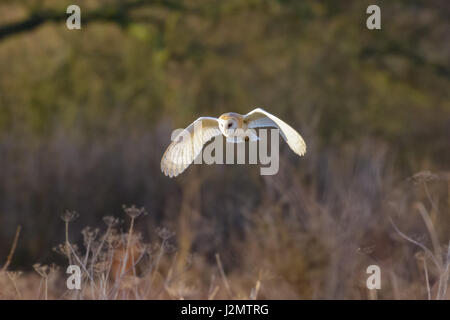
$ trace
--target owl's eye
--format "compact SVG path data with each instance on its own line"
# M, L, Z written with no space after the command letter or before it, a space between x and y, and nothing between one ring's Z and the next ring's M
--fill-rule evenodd
M227 124L229 125L226 127L231 128L232 124L231 122Z

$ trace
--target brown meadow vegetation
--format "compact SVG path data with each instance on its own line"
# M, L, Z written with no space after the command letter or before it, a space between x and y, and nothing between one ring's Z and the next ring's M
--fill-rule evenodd
M65 24L67 0L9 0L0 2L0 299L447 299L450 258L450 91L449 2L440 0L379 1L382 9L382 30L372 31L365 28L366 10L371 1L223 0L85 0L81 1L83 29L68 31ZM216 116L229 111L244 113L261 106L297 128L307 142L307 154L300 159L280 140L280 169L277 175L261 177L258 165L194 165L174 180L160 173L160 161L173 129L186 126L200 116ZM367 267L373 263L381 267L382 289L374 291L366 289ZM82 290L67 290L67 265L79 264L82 274Z

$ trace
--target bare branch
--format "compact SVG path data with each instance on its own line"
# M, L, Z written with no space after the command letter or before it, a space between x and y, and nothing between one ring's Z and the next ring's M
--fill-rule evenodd
M116 5L99 8L82 14L82 21L84 25L91 22L105 21L108 22L116 23L123 26L135 21L131 15L131 11L135 9L151 5L154 6L161 6L170 10L179 10L184 9L184 6L179 3L166 0L159 1L151 0L135 0L137 1L123 2L119 2ZM20 21L14 22L0 26L0 41L11 36L22 33L31 31L48 22L54 22L58 23L66 21L68 16L65 11L45 9L40 9L30 14L27 18ZM153 22L151 19L149 22Z

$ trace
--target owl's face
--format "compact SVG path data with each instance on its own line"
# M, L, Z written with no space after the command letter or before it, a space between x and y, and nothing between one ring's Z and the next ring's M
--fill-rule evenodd
M222 115L219 119L219 128L225 137L233 136L233 135L235 131L238 127L238 121L232 117L226 115Z

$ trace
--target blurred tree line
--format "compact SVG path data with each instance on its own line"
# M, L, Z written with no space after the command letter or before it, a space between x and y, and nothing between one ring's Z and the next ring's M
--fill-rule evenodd
M255 105L266 107L276 113L298 119L299 124L317 118L320 135L326 143L339 143L370 134L396 145L409 156L414 153L449 160L447 151L450 126L448 18L450 6L444 1L379 1L382 8L382 31L371 31L365 28L367 1L295 1L291 0L167 1L80 1L83 27L82 31L70 31L65 28L66 8L71 1L4 1L0 8L0 20L5 27L40 17L43 23L22 32L3 36L0 45L1 80L1 100L0 127L3 133L20 130L36 134L48 134L61 127L94 134L118 124L153 126L163 115L173 119L178 126L183 126L200 114L218 114L227 110L245 112Z
M366 8L374 1L294 0L79 0L9 0L0 2L0 162L2 166L0 189L0 222L4 223L1 253L5 252L17 222L29 221L30 227L58 229L59 223L53 219L67 209L92 210L93 217L107 213L127 201L146 206L149 211L164 215L164 208L173 205L165 194L180 194L159 174L159 158L169 141L170 129L186 126L200 115L216 116L227 111L245 113L258 105L288 121L314 143L316 152L374 141L387 146L404 175L426 168L448 169L450 132L450 2L442 0L375 1L381 8L382 30L366 29ZM71 3L81 6L82 30L68 30L65 25L66 9ZM28 239L35 251L52 242L53 230L39 244Z

